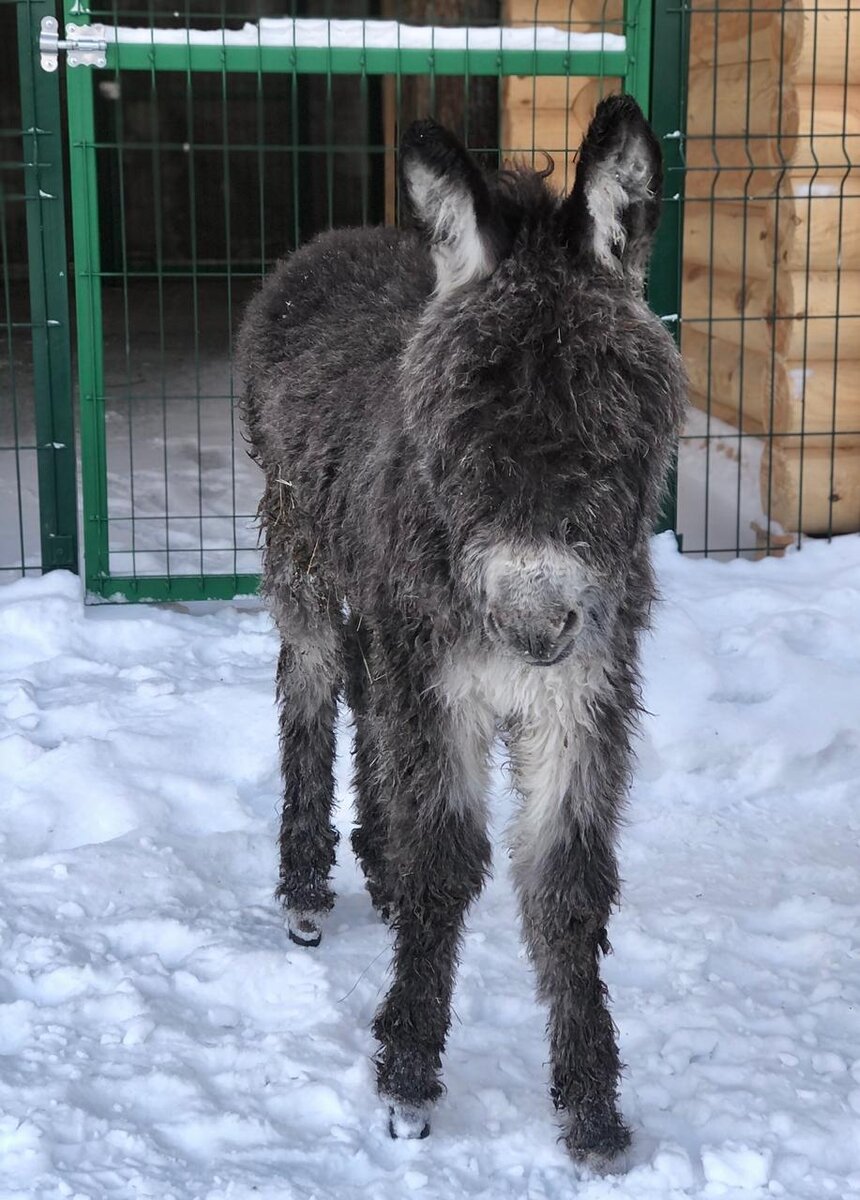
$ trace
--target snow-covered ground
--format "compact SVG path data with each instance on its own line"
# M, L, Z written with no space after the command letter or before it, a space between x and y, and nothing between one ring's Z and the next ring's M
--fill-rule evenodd
M725 560L741 555L757 558L761 552L760 537L770 526L776 548L783 543L779 536L785 532L776 522L770 522L766 513L767 493L763 497L760 477L764 443L762 438L747 433L691 405L678 451L677 526L685 553L706 555Z
M349 847L348 746L341 743L339 901L318 951L289 944L273 901L278 790L272 680L276 644L268 616L252 607L82 609L79 581L61 573L0 588L0 1198L95 1200L401 1200L412 1195L430 1198L680 1200L684 1197L843 1199L860 1193L860 899L858 892L860 741L860 538L845 538L765 562L716 563L682 558L667 537L656 547L664 601L645 651L647 719L621 853L625 901L610 930L616 953L604 964L627 1065L622 1105L637 1134L627 1174L600 1179L576 1172L560 1146L547 1093L543 1018L518 941L503 831L514 802L500 774L495 787L496 874L469 919L446 1066L447 1089L426 1142L392 1142L372 1090L370 1019L386 985L390 935L376 922Z

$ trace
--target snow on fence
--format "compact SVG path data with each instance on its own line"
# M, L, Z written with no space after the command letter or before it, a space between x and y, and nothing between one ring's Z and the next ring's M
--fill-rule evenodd
M396 21L299 18L273 18L245 24L239 29L216 29L134 27L101 25L103 39L121 45L155 44L166 45L334 48L496 50L608 51L624 53L626 46L625 35L597 32L580 32L552 26L534 24L529 28L472 26L415 25ZM81 34L90 33L89 27L82 27Z

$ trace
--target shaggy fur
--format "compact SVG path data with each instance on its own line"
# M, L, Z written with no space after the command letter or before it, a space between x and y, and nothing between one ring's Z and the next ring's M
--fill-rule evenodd
M375 1019L379 1091L390 1107L392 1135L423 1136L437 1096L463 915L481 889L490 862L485 795L489 747L498 728L505 738L523 806L510 835L524 935L549 1012L551 1091L573 1157L595 1163L609 1161L630 1139L617 1110L618 1054L598 965L619 883L613 841L629 774L631 732L637 711L637 641L654 595L648 544L683 406L684 377L675 345L642 299L645 264L659 214L660 150L634 101L614 96L600 104L582 149L573 193L561 202L534 171L484 174L454 137L431 122L418 122L403 138L400 167L421 231L349 230L328 233L281 262L248 309L238 344L245 385L242 409L254 455L267 476L260 516L265 538L263 590L284 640L277 671L284 785L280 888L294 941L315 945L334 898L329 881L337 838L331 823L335 711L343 692L355 715L358 822L352 839L374 904L396 929L393 983Z

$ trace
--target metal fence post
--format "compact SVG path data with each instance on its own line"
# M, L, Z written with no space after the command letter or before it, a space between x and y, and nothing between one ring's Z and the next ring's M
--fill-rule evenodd
M66 73L71 206L77 334L77 368L80 405L80 428L83 511L82 517L84 572L87 591L100 594L109 574L109 555L104 374L104 343L101 274L101 248L92 69L77 67ZM88 23L88 14L73 14L80 24ZM66 9L73 6L66 0Z
M78 571L76 466L74 433L63 167L63 139L58 74L43 71L39 64L39 38L41 18L55 15L53 0L19 0L18 27L21 103L27 206L27 227L42 565L43 571L61 568Z
M625 78L624 90L635 98L645 112L649 110L651 95L652 65L652 42L654 30L655 5L652 0L625 0L625 18L624 25L627 42L628 69Z
M684 194L686 106L689 28L688 9L685 0L654 0L650 116L656 134L660 140L664 157L664 198L662 218L656 239L648 290L650 304L679 342L680 336L681 289L683 253L683 202ZM673 466L657 531L675 530L677 522L677 469Z

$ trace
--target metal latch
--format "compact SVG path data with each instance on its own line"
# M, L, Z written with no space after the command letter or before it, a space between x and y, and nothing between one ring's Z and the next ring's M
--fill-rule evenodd
M58 53L63 50L68 52L67 60L69 67L84 66L94 66L103 68L107 65L106 54L108 44L104 37L105 30L101 24L93 24L88 26L66 25L66 40L59 39L59 22L54 16L47 16L41 19L39 45L42 69L48 72L55 72L58 67Z

